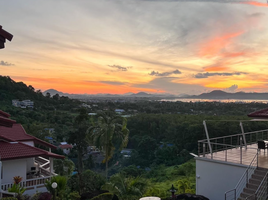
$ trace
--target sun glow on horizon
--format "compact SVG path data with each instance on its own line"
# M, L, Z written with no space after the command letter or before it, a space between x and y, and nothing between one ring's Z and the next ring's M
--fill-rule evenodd
M167 93L177 94L184 93L195 94L214 89L225 89L237 84L240 90L251 91L267 91L268 85L266 76L267 72L268 36L268 25L267 4L253 1L244 3L250 6L241 6L241 4L216 4L208 2L200 3L189 3L185 2L182 8L180 2L172 1L144 1L138 0L134 3L102 0L94 1L76 1L68 0L61 2L42 1L38 4L33 0L25 0L26 4L16 0L7 4L0 3L0 10L4 17L1 22L14 36L14 40L6 45L6 49L1 51L0 66L1 75L9 76L16 81L21 81L43 91L52 88L65 93L94 94L101 93L122 94L130 92ZM69 13L75 10L73 16ZM16 13L15 17L10 13Z

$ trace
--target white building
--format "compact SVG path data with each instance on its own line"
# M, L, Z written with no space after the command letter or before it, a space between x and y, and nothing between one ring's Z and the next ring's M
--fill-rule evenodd
M115 111L117 114L121 114L125 112L125 110L123 109L115 109Z
M61 142L59 146L58 147L63 150L63 153L67 155L68 155L73 147L71 144L67 144L67 142Z
M268 195L268 153L266 149L261 149L262 147L258 141L263 141L268 140L268 129L245 133L242 122L240 122L241 129L241 133L232 135L214 138L209 137L207 126L204 120L204 125L207 137L206 139L198 141L198 155L195 157L196 161L196 194L205 196L211 200L230 200L255 199L253 200L262 199L267 199ZM268 117L268 108L248 115L251 117ZM263 146L267 149L267 144Z
M21 101L17 100L12 100L12 105L16 107L25 108L33 108L34 106L34 102L30 100L25 100Z
M27 134L21 124L17 124L14 120L9 119L10 115L0 110L0 154L1 158L0 165L2 165L2 172L0 176L0 199L2 194L3 193L7 193L8 188L12 187L13 183L13 177L18 176L22 177L21 185L26 188L25 194L31 195L37 192L37 191L42 192L46 191L46 187L44 185L45 181L50 179L51 177L55 175L53 168L53 158L62 159L65 157L51 152L51 148L57 148L51 144L32 136ZM34 146L38 144L48 148L49 152Z

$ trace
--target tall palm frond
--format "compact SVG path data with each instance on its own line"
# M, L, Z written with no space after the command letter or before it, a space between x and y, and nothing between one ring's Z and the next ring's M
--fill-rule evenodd
M113 156L114 150L115 152L116 147L114 143L115 141L120 144L118 149L121 149L127 145L128 141L128 137L129 131L126 126L127 126L127 121L126 119L121 117L122 116L115 115L115 113L107 112L99 112L97 122L92 125L94 126L89 127L87 131L87 136L86 141L87 139L88 143L93 144L104 152L105 156L103 162L106 163L106 180L108 176L108 162Z

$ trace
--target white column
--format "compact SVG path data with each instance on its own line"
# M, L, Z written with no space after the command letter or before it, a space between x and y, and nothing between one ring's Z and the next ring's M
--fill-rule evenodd
M49 152L51 152L51 148L49 148Z
M240 120L240 125L242 134L245 147L247 150L247 145L244 131L243 125L241 121Z
M50 173L54 173L53 164L53 158L50 157L49 159L50 161Z
M205 120L204 119L203 123L206 134L207 140L211 155L212 155L212 149L209 136L206 124Z

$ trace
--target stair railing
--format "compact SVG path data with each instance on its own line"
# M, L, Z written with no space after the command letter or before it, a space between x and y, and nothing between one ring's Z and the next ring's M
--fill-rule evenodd
M268 172L267 172L264 177L258 188L255 193L247 197L246 196L246 200L266 200L268 196Z
M241 193L248 183L251 176L254 172L255 170L258 166L258 150L256 154L257 155L255 155L247 169L246 169L244 173L237 184L235 188L230 190L226 192L225 193L225 200L237 200Z

